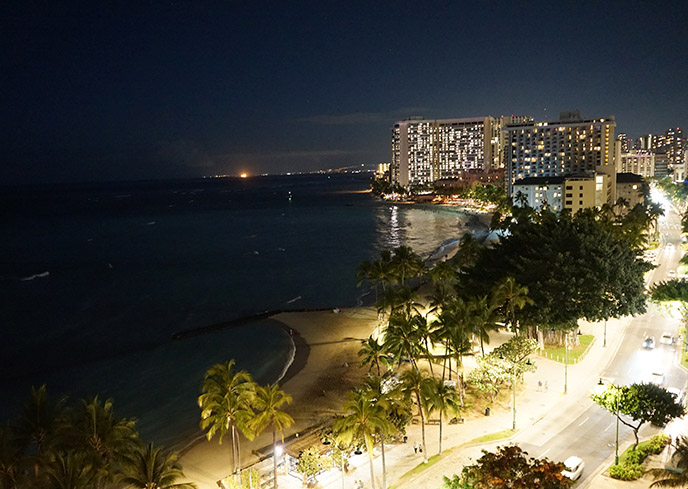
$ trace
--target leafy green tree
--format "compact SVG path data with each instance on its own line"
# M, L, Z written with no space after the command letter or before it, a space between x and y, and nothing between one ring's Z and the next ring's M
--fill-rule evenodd
M669 470L662 468L649 469L647 472L652 475L655 480L649 487L688 487L688 438L685 436L678 437L674 448L674 452L671 456L670 462L674 470Z
M477 358L477 366L469 372L468 381L476 387L478 391L489 396L491 403L494 403L502 388L506 384L511 380L510 367L506 360L490 355Z
M534 302L523 307L519 315L519 322L529 328L540 326L568 329L581 317L592 322L645 312L644 274L651 267L627 241L619 238L610 222L592 212L580 212L573 216L566 212L557 215L545 209L531 218L516 219L508 225L509 232L502 236L498 244L483 251L475 265L468 271L463 289L485 294L507 277L513 277L516 283L528 289L528 297Z
M443 416L457 415L460 410L460 402L458 393L456 387L447 384L440 379L433 378L424 385L425 389L424 395L427 399L426 403L428 415L437 412L439 416L439 444L438 455L442 455Z
M660 304L665 304L674 302L678 302L680 306L680 310L684 319L688 319L688 282L681 280L671 280L669 281L665 281L654 284L650 290L651 301Z
M279 409L284 405L292 402L292 397L279 389L279 385L259 386L255 388L255 394L252 401L252 405L256 412L254 416L248 423L255 437L267 427L272 427L273 450L273 488L277 489L277 466L276 443L276 435L277 431L284 442L284 429L290 426L295 422L292 416Z
M331 458L320 454L318 450L315 446L312 446L301 452L298 460L297 471L303 475L304 483L310 478L314 478L323 471L329 469L332 464Z
M644 423L649 422L657 426L663 426L673 419L685 415L685 409L675 398L672 394L662 387L649 383L638 383L625 386L608 386L602 393L592 393L591 397L594 402L617 417L619 421L633 430L635 438L634 451L639 442L638 432Z
M121 481L129 488L136 489L196 489L196 484L187 482L177 482L185 477L182 470L177 462L178 457L175 452L166 452L159 448L155 448L152 443L144 447L140 447L127 460Z
M562 475L565 465L545 459L527 458L528 454L518 447L517 446L498 447L496 454L483 450L483 455L472 465L465 466L460 476L444 477L444 487L449 489L566 489L573 485L574 481Z
M233 474L240 470L240 454L238 430L248 437L253 436L247 422L254 416L251 406L256 386L249 373L245 371L232 372L236 361L232 360L228 362L214 365L206 372L202 386L202 393L197 400L201 411L200 429L206 430L206 438L210 441L217 433L220 445L226 433L231 433L232 440Z

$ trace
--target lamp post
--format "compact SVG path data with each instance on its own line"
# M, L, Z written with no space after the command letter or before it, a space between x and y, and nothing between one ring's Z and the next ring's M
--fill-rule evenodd
M614 387L616 394L615 399L616 397L616 429L615 452L615 465L618 465L619 459L618 451L619 447L619 392L618 388L615 384Z
M567 374L568 367L569 345L569 332L567 332L565 336L565 371L564 394L567 394Z

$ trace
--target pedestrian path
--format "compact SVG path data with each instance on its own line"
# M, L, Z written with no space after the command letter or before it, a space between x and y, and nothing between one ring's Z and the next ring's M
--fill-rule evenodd
M623 336L625 326L630 322L630 317L617 320L610 320L607 324L607 346L603 347L601 323L581 323L581 333L595 335L596 339L583 361L565 368L563 364L541 357L536 358L537 372L526 374L516 402L516 420L517 430L523 430L542 420L550 412L565 408L573 417L589 406L588 395L608 361L612 358ZM507 435L512 426L512 406L494 406L489 415L466 420L463 424L443 424L443 457L438 461L431 459L432 468L414 473L408 473L423 463L423 454L413 448L421 445L422 437L420 425L410 425L407 429L407 442L387 446L385 452L387 471L387 487L393 486L397 489L438 489L443 485L442 477L460 473L462 467L481 457L483 449L490 450L510 442L509 437L490 442L470 443L474 440L501 432ZM334 469L319 477L318 484L323 489L355 489L362 483L364 488L372 488L367 453L353 458L350 462L351 470L342 475L339 470ZM427 425L426 430L426 447L428 456L435 456L438 450L439 425ZM286 474L280 474L278 482L280 489L302 489L302 479ZM374 456L375 487L382 487L382 464L379 447L375 447ZM594 478L594 483L588 483L585 487L618 487L601 485L613 480L603 476L600 469ZM494 348L509 338L507 334L499 341L493 341L490 346ZM563 395L566 382L567 395Z

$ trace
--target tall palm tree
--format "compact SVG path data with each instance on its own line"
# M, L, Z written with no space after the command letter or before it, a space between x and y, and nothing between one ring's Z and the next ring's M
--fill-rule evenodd
M670 460L675 470L667 470L663 468L657 468L648 470L648 472L655 480L649 487L688 487L688 437L681 436L676 439L675 450Z
M496 307L488 301L487 295L482 297L473 299L468 303L469 317L468 321L472 333L478 337L480 341L481 352L483 356L485 355L484 348L484 343L489 343L489 332L497 329L498 316L496 312Z
M422 349L416 327L416 317L411 317L401 314L395 314L391 316L385 332L383 346L384 350L394 355L397 365L400 366L404 359L408 358L413 368L417 369L417 362L416 360Z
M50 456L45 465L45 472L37 487L43 487L47 489L89 489L93 488L96 477L96 470L88 462L86 453L78 451L58 451Z
M442 454L443 415L458 414L460 409L458 392L456 388L450 385L445 384L441 379L431 379L424 385L425 389L424 395L427 397L427 405L428 416L434 412L439 412L439 446L438 455Z
M136 489L197 489L194 483L176 481L185 477L177 461L178 457L176 453L170 451L165 452L160 448L155 448L151 442L145 447L141 447L128 457L121 480L127 488Z
M404 372L401 377L403 388L408 395L414 395L416 398L416 402L421 423L422 444L424 460L425 464L428 460L427 455L425 433L425 421L426 403L427 399L426 394L427 390L426 386L432 379L426 372L413 368Z
M277 489L277 465L276 442L276 433L279 432L282 443L284 440L284 429L290 427L294 422L292 416L279 409L284 405L292 402L292 397L283 391L276 385L260 386L256 387L255 394L252 404L256 412L255 416L250 420L249 424L256 436L270 425L272 428L273 450L273 488Z
M381 343L371 335L367 340L361 340L362 347L357 354L362 357L361 366L369 365L369 372L374 365L377 371L377 375L381 376L381 371L380 364L388 366L389 362L389 358L386 351Z
M410 247L405 246L401 246L394 249L392 253L392 258L391 262L396 276L401 284L404 285L407 278L420 275L424 269L424 264L422 260Z
M349 394L349 400L343 405L343 417L335 421L333 428L338 437L347 445L355 440L362 440L365 444L368 451L371 483L371 489L375 489L375 482L373 462L373 452L375 435L378 430L386 431L391 429L383 411L371 392L363 391L354 391Z
M0 488L5 489L16 489L22 486L22 478L24 466L27 465L27 461L24 457L24 446L17 440L14 429L9 425L0 427Z
M255 391L255 385L249 373L245 371L232 372L236 361L232 360L228 362L214 365L206 372L202 386L202 393L197 400L201 411L200 429L206 430L206 438L210 440L218 433L220 445L224 436L230 431L232 439L232 468L235 475L240 469L240 451L238 431L249 437L252 435L247 423L253 415L251 404Z
M134 420L117 417L114 413L112 400L108 399L103 404L96 396L89 400L82 400L79 406L72 413L69 420L58 429L65 441L76 450L84 451L88 462L98 473L98 482L99 486L112 480L113 468L121 458L137 448L139 443Z
M23 406L16 428L16 434L19 442L29 447L38 458L42 456L49 445L55 438L56 429L65 414L64 406L66 401L65 396L55 401L51 400L48 396L46 386L42 385L39 389L32 388L31 397L28 403ZM39 466L36 462L34 466L34 474L38 476Z
M422 307L417 292L405 285L395 285L384 290L382 295L377 302L378 313L386 313L390 316L401 313L409 316L413 314L418 314Z
M517 283L514 277L507 277L494 288L492 296L493 305L504 308L507 322L514 333L518 334L519 330L516 311L522 309L527 305L531 305L535 302L528 296L528 288Z
M398 425L392 420L407 419L410 412L406 397L398 386L390 387L384 385L381 377L372 375L368 375L364 381L361 391L370 395L373 402L389 422L387 426L377 428L376 434L380 441L382 466L382 489L387 489L386 470L385 447L385 437L393 434L399 431Z

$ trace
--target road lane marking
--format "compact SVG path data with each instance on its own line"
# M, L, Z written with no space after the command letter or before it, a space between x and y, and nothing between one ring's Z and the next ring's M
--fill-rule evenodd
M611 423L610 423L604 431L606 432L608 430L614 425L614 422L613 422Z
M551 450L549 449L545 450L539 457L540 459L545 457L544 456Z
M590 417L586 417L578 426L580 426L586 422L589 418Z

